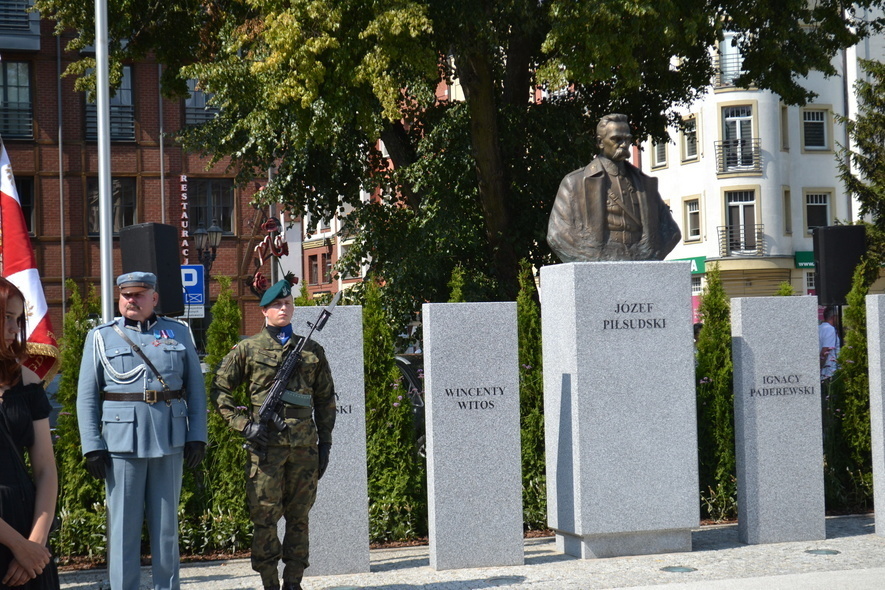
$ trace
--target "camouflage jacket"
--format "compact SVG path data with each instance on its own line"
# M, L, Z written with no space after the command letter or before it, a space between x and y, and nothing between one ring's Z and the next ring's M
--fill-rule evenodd
M211 390L212 398L222 417L237 431L242 431L250 420L257 420L258 412L285 357L298 341L300 337L294 334L285 345L281 345L265 328L259 333L238 343L223 359L215 376ZM334 384L324 350L319 344L309 341L302 351L302 361L298 369L289 381L287 389L312 396L313 420L301 419L286 419L292 432L288 440L295 440L299 444L308 445L317 442L331 443L336 414ZM252 407L247 409L237 405L232 393L241 383L247 383Z

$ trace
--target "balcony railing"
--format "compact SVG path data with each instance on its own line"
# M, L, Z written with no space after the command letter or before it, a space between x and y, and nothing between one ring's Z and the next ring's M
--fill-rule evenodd
M720 257L737 256L762 256L764 252L764 227L762 223L753 225L725 226L717 226Z
M714 61L715 77L714 86L718 88L735 87L735 79L744 73L742 56L740 54L722 55L715 55Z
M219 108L206 106L205 107L197 106L185 106L185 125L199 125L213 119L219 115Z
M3 104L0 108L0 136L8 139L15 138L22 138L29 139L33 137L33 117L31 103L16 103L10 102Z
M746 171L753 172L761 172L761 142L759 138L739 139L716 141L715 146L717 161L717 173L721 174L725 173Z
M110 105L109 108L110 130L109 128L110 139L114 141L126 141L135 139L135 130L134 107L130 105ZM97 140L97 109L95 103L87 103L86 108L86 140Z

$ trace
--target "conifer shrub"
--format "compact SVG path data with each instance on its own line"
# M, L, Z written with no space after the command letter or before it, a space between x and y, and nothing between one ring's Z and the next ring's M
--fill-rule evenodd
M718 265L707 273L707 283L701 298L699 313L703 325L697 341L697 367L696 372L700 491L703 517L717 521L735 518L737 514L737 497L734 426L733 368L731 344L730 309L728 298L724 290Z
M540 308L537 299L537 291L531 267L527 260L522 260L520 266L519 283L520 287L517 299L518 338L519 344L520 408L524 528L528 530L547 529L545 453L543 395L542 353Z
M369 503L370 541L377 542L405 540L425 536L427 532L426 468L424 458L418 451L413 420L413 402L423 403L423 392L407 391L394 359L394 335L382 305L380 287L373 282L365 287L363 315L366 409L367 461Z

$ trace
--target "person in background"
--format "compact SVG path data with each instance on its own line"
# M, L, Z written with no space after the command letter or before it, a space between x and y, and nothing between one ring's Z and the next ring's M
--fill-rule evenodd
M37 375L21 366L26 354L26 318L24 297L19 289L5 278L0 277L0 401L0 587L21 588L25 590L52 590L60 588L56 565L47 547L47 543L55 513L58 479L49 426L50 404ZM29 454L33 481L26 467L23 456L24 449Z
M823 321L819 324L820 366L820 380L823 382L831 379L837 368L837 359L840 348L840 344L839 339L835 325L836 321L836 308L833 306L828 306L824 309L823 316Z

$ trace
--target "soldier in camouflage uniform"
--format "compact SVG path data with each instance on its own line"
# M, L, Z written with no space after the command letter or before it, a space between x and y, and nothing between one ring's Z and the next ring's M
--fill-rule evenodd
M254 528L251 559L253 567L261 576L265 589L279 590L278 564L281 557L284 563L283 590L300 590L303 573L308 564L308 514L315 500L317 483L328 464L336 412L333 381L323 347L311 341L305 345L300 366L289 382L281 415L288 427L280 433L258 422L258 412L285 357L301 338L292 332L293 301L289 284L285 279L272 286L259 302L267 324L261 332L240 342L223 360L215 377L211 392L213 400L224 419L250 442L250 447L267 450L264 458L250 451L247 469L247 495ZM238 407L232 393L242 383L248 384L251 409ZM278 539L277 522L285 516L286 528L282 548Z

